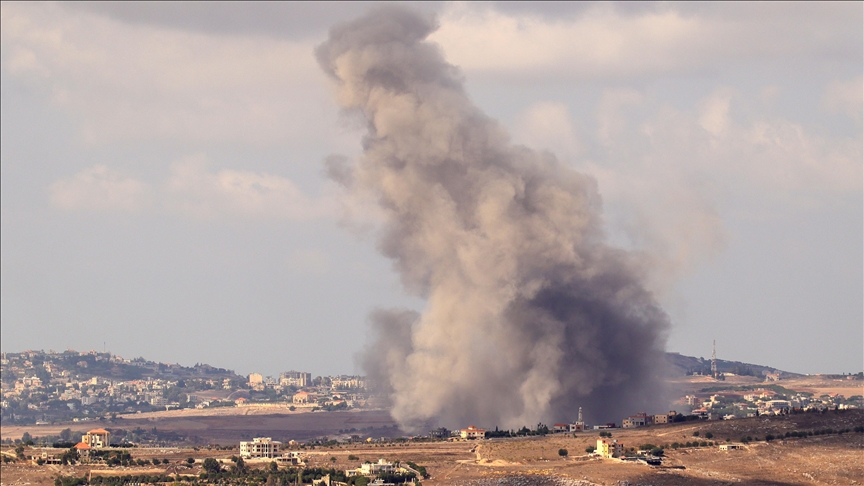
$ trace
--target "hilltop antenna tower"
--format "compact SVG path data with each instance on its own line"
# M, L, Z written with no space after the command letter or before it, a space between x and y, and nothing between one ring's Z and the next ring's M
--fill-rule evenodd
M715 380L717 380L718 376L717 366L716 353L716 340L714 340L712 349L711 368L712 375Z
M584 422L583 421L582 407L579 407L578 412L578 420L576 420L580 423Z

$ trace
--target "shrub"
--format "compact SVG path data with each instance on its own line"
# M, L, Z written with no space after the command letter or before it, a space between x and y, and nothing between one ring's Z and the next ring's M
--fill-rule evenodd
M355 455L351 454L348 456L348 460L351 461L355 461L359 460L359 457Z
M692 435L695 437L699 437L700 433L699 431L694 431Z
M191 464L190 465L195 463L195 459L191 457L190 457L186 459L187 464Z
M654 448L650 450L650 454L654 456L661 457L664 455L664 450L665 449L657 447L659 448Z
M568 450L563 448L558 450L558 455L562 457L564 457L568 456Z
M713 433L709 432L708 432L705 434L705 438L709 439L713 438Z
M584 450L588 453L592 453L595 452L596 449L595 446L589 446Z
M765 439L766 442L774 441L775 437L773 434L766 434Z

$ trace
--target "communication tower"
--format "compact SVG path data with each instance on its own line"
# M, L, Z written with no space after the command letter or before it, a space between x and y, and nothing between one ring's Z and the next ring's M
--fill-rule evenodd
M583 423L583 420L582 407L579 407L578 412L578 421L579 423Z
M717 365L716 354L716 340L714 340L713 343L711 363L711 367L712 377L716 380L718 377Z

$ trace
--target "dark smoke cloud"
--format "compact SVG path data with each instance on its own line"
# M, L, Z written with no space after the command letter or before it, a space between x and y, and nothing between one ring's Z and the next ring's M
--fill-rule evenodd
M423 314L400 311L379 311L371 316L376 339L361 359L371 379L379 381L391 397L393 417L408 427L435 422L451 426L468 424L513 427L545 421L573 419L580 405L592 420L612 420L658 404L667 318L641 283L634 257L607 245L602 227L601 202L594 179L562 166L552 155L512 145L502 127L479 111L466 96L458 69L446 62L438 46L425 40L436 27L434 20L399 7L386 7L331 29L329 39L316 50L321 67L336 81L338 101L344 109L361 114L369 124L362 155L351 168L331 161L327 170L354 193L376 198L385 220L379 249L392 260L406 289L428 300Z

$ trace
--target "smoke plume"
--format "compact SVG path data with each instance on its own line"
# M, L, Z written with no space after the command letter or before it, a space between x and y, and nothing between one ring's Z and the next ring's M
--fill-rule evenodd
M338 102L347 111L362 114L368 125L361 157L350 167L341 163L328 168L333 177L351 192L374 197L384 217L379 249L391 259L407 291L427 299L424 312L379 310L370 317L376 340L364 353L363 363L371 381L377 382L392 400L392 416L405 427L431 424L517 427L552 420L574 420L578 406L585 408L589 420L620 420L621 414L643 410L657 403L667 317L643 286L633 256L606 244L602 226L601 202L594 179L562 166L551 154L512 145L502 127L478 110L466 96L459 70L446 62L439 47L425 38L436 29L435 21L403 8L386 7L331 29L329 39L316 50L321 67L336 81Z

